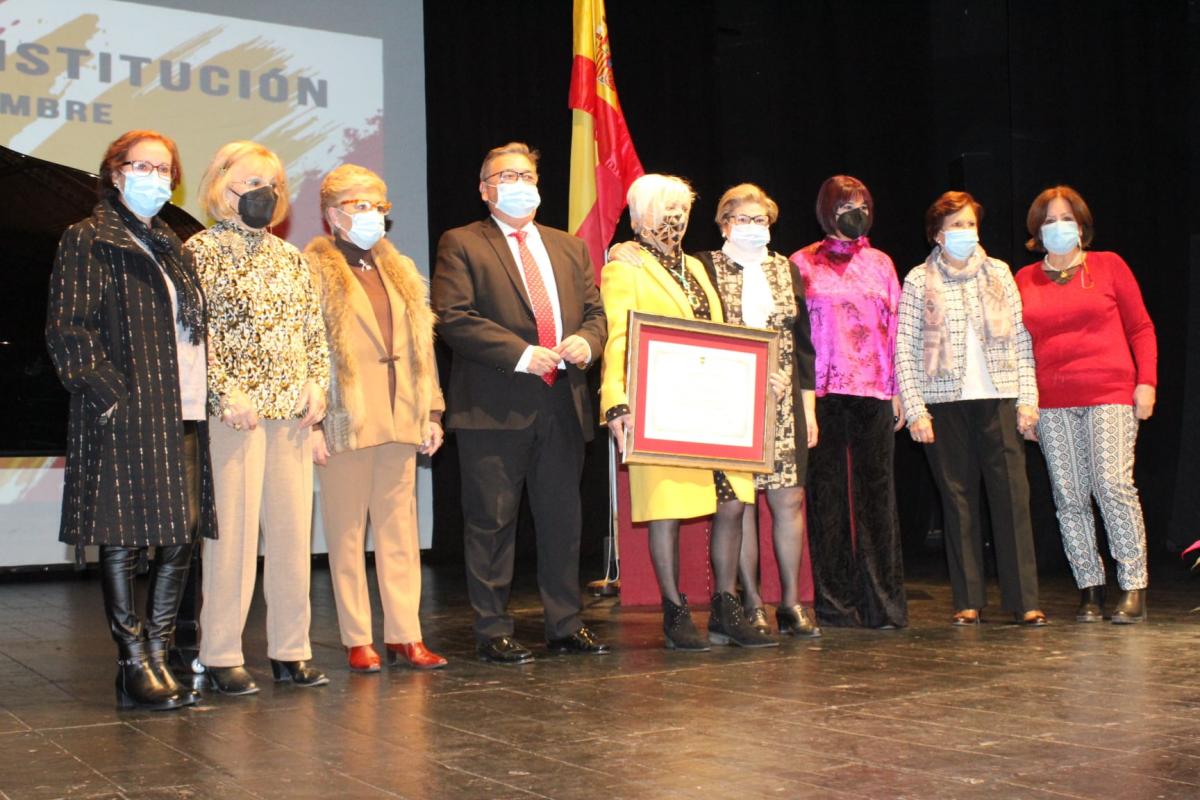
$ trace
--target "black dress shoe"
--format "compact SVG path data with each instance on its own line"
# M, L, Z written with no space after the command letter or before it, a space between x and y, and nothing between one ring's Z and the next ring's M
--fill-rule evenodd
M1143 622L1146 618L1145 589L1126 590L1112 613L1111 621L1116 624L1127 624Z
M533 653L510 636L497 636L477 645L477 654L480 660L487 662L506 665L518 665L534 661Z
M305 687L314 687L328 684L329 680L324 674L312 666L306 661L282 661L270 659L273 675L276 682L290 681L297 685Z
M547 640L547 647L552 652L563 654L579 654L598 655L610 653L611 649L609 645L600 642L589 628L582 626L578 630L566 637Z
M204 673L206 677L210 688L222 694L239 696L257 693L259 689L249 672L243 666L225 667L217 667L207 666Z
M1091 623L1103 621L1103 610L1105 595L1105 586L1088 587L1081 590L1081 601L1076 613L1076 621L1082 623Z

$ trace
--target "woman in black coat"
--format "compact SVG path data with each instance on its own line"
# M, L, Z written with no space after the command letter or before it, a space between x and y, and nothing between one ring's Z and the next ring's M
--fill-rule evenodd
M77 546L99 545L105 612L119 651L116 691L119 706L165 710L195 703L199 695L179 685L165 664L196 536L216 536L205 405L206 369L204 299L193 269L182 258L180 240L156 215L181 179L176 144L157 132L131 130L109 145L99 172L100 201L90 217L68 228L62 237L51 278L46 333L48 348L61 380L71 396L60 540ZM145 620L139 618L134 604L133 575L141 550L155 547Z

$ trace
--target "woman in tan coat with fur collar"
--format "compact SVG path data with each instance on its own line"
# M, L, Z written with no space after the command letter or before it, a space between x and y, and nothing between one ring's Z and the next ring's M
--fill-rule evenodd
M427 285L413 263L384 239L384 215L390 210L384 180L367 169L347 163L327 174L320 190L322 210L333 236L312 239L305 251L319 288L330 348L332 370L328 412L314 443L314 460L318 465L322 512L342 641L352 670L370 672L380 670L380 658L372 646L371 608L365 569L364 548L367 518L371 520L376 569L384 614L384 636L390 664L400 661L420 670L444 667L447 661L423 647L419 621L420 569L415 490L417 454L433 454L442 444L441 416L444 409L433 352L433 314L429 307Z

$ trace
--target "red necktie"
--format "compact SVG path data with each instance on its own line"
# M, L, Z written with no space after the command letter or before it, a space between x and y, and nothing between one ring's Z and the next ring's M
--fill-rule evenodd
M516 238L527 289L538 330L538 345L552 350L557 344L556 328L553 309L548 293L537 264L525 241L528 234L524 231L517 231L509 235ZM557 378L557 369L553 368L542 375L542 380L549 386L553 386Z

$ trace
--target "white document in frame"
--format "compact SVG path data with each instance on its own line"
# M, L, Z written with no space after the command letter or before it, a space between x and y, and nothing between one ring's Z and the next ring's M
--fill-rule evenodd
M643 435L647 438L737 447L754 446L755 385L757 359L754 353L717 349L671 342L651 341L647 349L647 384L643 395L646 411Z

